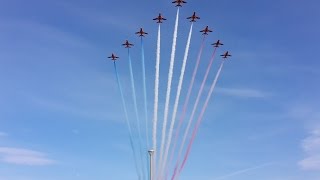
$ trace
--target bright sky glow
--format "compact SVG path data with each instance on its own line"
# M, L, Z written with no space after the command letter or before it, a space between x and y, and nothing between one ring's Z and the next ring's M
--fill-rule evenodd
M148 97L148 114L150 119L153 115L153 97L156 56L156 45L158 26L152 19L160 13L168 20L161 25L161 59L159 93L159 121L162 122L164 109L173 32L176 9L169 0L163 1L70 0L42 1L2 0L0 7L0 180L108 180L136 180L137 178L122 107L112 63L107 57L113 52L120 56L117 66L121 77L125 98L132 99L126 49L120 46L127 38L135 45L131 50L134 78L142 78L140 44L140 39L134 33L142 26L149 34L144 40ZM175 94L177 86L190 24L186 18L195 11L202 18L194 24L184 82L189 82L200 46L202 35L198 32L207 25L214 30L207 38L194 88L199 89L213 48L209 45L219 39L225 44L217 53L221 54L228 49L233 56L225 63L215 90L213 94L184 170L181 174L180 180L320 180L320 63L318 57L320 37L320 2L315 0L304 1L292 0L279 0L275 2L251 0L190 1L180 9L180 14L176 53L171 92ZM143 107L142 81L136 81L138 106ZM214 76L210 75L203 91L207 94ZM130 116L135 117L133 103L129 101L128 106ZM175 97L172 93L168 119L170 120ZM181 99L185 98L188 84L184 83L182 88ZM217 58L213 65L212 71L216 72L221 59ZM176 116L181 114L181 101ZM195 100L196 95L192 95L191 102ZM144 112L142 108L140 113L144 118ZM161 130L162 123L158 128L158 134Z

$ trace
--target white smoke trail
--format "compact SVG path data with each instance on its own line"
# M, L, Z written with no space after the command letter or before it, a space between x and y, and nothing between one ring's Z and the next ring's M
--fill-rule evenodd
M157 46L156 55L155 78L155 88L154 105L153 124L153 145L154 155L153 160L154 158L153 166L154 171L156 170L156 166L155 168L156 163L156 159L157 149L156 151L157 145L156 139L157 135L157 130L158 112L158 103L159 85L159 79L160 61L160 47L161 27L159 23L158 29ZM157 172L153 172L154 175Z
M172 137L173 130L175 122L177 111L179 103L180 95L182 87L184 76L189 51L192 33L193 26L193 22L190 27L190 29L186 46L185 51L183 62L180 75L177 91L177 93L175 101L173 113L170 126L167 142L164 156L164 160L161 168L162 170L162 175L164 170L165 171L167 170L166 165L168 154L170 148Z
M147 148L151 148L149 146L149 131L148 115L147 111L148 113L147 95L146 82L145 65L145 56L144 47L143 38L141 35L141 48L142 70L143 86L144 102L144 108L145 120L146 140Z
M164 115L164 119L162 131L161 145L160 154L160 160L159 167L162 167L162 163L163 161L162 156L163 158L163 152L165 141L166 133L166 129L168 117L169 104L170 100L171 86L172 81L174 64L176 47L177 33L178 29L179 17L179 9L178 7L177 11L175 24L173 38L172 49L170 63L169 69L168 80L165 105Z

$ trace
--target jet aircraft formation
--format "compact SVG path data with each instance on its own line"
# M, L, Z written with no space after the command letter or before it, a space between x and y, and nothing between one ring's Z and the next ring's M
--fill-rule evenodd
M191 20L189 21L191 22L195 22L201 18L195 14L197 13L195 12L189 17L186 18ZM156 23L163 23L164 20L168 20L162 16L160 12L159 14L156 18L152 19L156 21ZM142 37L143 37L148 34L148 33L143 30L143 28L140 28L140 30L134 33ZM209 32L213 32L212 29L211 31L207 25L203 30L199 31L204 35L208 35ZM182 7L182 3L183 4L188 2L181 0L177 0L172 2L173 3L177 3L176 7ZM127 39L126 42L123 44L122 45L126 47L124 48L131 48L132 45L133 47L133 44L129 43ZM212 44L215 47L219 47L219 45L223 45L222 42L221 44L219 39L216 43ZM107 57L112 59L110 60L117 60L117 58L120 58L115 56L113 52L112 55L109 57ZM228 52L224 53L226 54L220 55L224 57L222 58L228 58L226 57L231 56Z
M134 33L137 34L141 37L145 37L148 33L143 30L143 28L140 28L140 30ZM203 30L199 31L204 35L208 35L209 32L213 32L212 29L211 31L207 25ZM158 17L153 19L153 20L157 20L157 23L162 23L164 22L162 21L167 19L163 18L161 14L159 14ZM190 23L191 22L196 22L195 19L200 19L200 17L196 16L195 15L195 11L194 14L186 19L191 19ZM133 44L128 42L130 41L126 40L124 44L121 44L127 48L132 48L130 47L135 45ZM216 43L210 44L214 47L220 47L218 46L223 45L220 41L219 39ZM112 60L116 60L120 57L118 57L113 53L112 52L111 56L107 57L110 58ZM225 53L221 55L223 58L227 58L227 57L231 56L227 50Z
M176 131L175 138L173 138L173 146L171 153L169 153L169 158L167 158L170 145L171 137L170 131L168 136L169 144L166 145L169 146L166 150L161 147L160 152L157 152L158 149L156 147L155 139L153 139L153 146L154 153L159 153L157 158L158 164L154 163L152 164L156 169L150 171L155 174L149 178L152 180L164 180L168 179L168 175L170 172L169 167L174 166L174 172L172 169L172 174L171 180L178 179L180 173L183 168L186 161L188 157L190 148L193 142L193 140L198 129L197 129L202 119L203 113L205 110L209 99L214 88L223 66L224 61L229 57L232 57L228 50L226 52L220 55L223 60L217 73L207 97L205 104L202 109L203 110L197 121L197 126L195 126L192 133L192 137L188 145L188 148L182 162L180 155L184 155L179 152L176 164L172 162L176 153L175 148L179 131L184 115L180 119L178 127L174 130ZM133 144L133 140L139 141L138 144L140 143L140 150L141 152L141 140L142 134L137 135L140 137L133 137L132 130L129 120L132 117L128 117L125 101L116 66L116 61L120 58L113 52L108 58L113 61L114 61L114 65L119 89L121 95L123 106L125 112L127 124L129 132L132 149L134 155L136 168L139 180L146 180L143 174L147 174L146 169L144 170L145 165L137 165L139 160L139 152L143 158L144 157L143 153L138 151L139 148L135 148ZM158 94L157 90L159 85L159 75L160 53L160 25L167 20L160 12L156 17L152 19L159 25L158 33L157 50L156 70L155 81L155 101L153 125L153 131L155 131L157 129L156 124L157 114L157 110L156 106L158 103ZM144 88L145 108L146 130L148 130L147 105L146 95L145 78L144 55L143 39L148 33L141 27L135 34L141 38L141 49L142 59ZM135 45L132 43L128 41L130 40L125 40L125 42L121 44L123 47L128 49L129 63L133 96L134 102L136 99L134 80L132 70L131 60L130 53L130 49ZM207 76L210 70L214 57L217 48L225 44L218 40L210 45L214 46L214 51L204 78L202 85L203 86L207 79ZM188 20L192 23L190 29L190 31L186 48L186 52L188 52L190 47L190 40L192 31L193 23L201 19L194 11L192 15L186 18ZM186 99L189 99L190 94L189 91L192 90L193 84L195 77L200 60L201 54L199 54L194 71L187 95ZM199 31L204 37L205 37L214 31L208 26L206 26ZM179 8L188 2L181 0L176 0L171 2L176 5L175 6ZM183 80L184 70L182 65L180 80L184 81ZM179 86L177 91L178 103L179 99L178 93L180 95L179 88L181 91L182 82ZM135 101L136 114L136 119L139 124L136 102ZM175 119L173 118L170 130L174 129L173 128ZM197 99L201 97L202 90L200 90ZM148 131L146 133L147 144L148 144ZM172 60L171 56L170 65L174 60L174 55ZM186 130L185 135L187 137L188 130ZM157 137L155 133L153 134L153 138ZM188 56L187 55L184 61L186 62ZM138 128L140 132L140 125L137 125ZM180 147L183 148L184 141ZM179 14L177 10L177 19ZM150 145L146 145L148 149ZM189 123L191 124L192 117ZM143 164L142 159L140 164ZM175 34L177 30L175 27ZM160 144L164 146L163 142ZM202 49L198 52L201 53ZM170 70L169 72L169 78L170 76ZM163 137L166 137L165 133ZM169 160L167 164L167 159ZM169 95L170 98L170 92Z

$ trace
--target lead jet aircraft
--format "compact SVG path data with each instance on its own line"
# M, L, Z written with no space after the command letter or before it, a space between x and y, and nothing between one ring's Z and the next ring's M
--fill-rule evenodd
M158 16L159 17L157 17L152 20L157 20L157 23L162 23L163 20L167 20L164 18L163 17L160 12Z
M181 3L182 4L187 3L186 1L182 0L176 0L171 3L176 3L177 4L176 7L182 7Z
M223 57L221 58L225 58L225 59L231 56L227 50L224 54L220 55L221 56Z
M210 44L213 45L215 47L220 47L218 46L222 45L224 44L220 42L220 41L219 39L216 43Z
M203 32L203 35L208 35L208 32L212 32L213 31L209 29L207 25L206 28L200 31L201 32Z
M120 57L116 56L113 52L112 55L107 58L111 58L111 60L115 61L116 60Z
M123 44L122 45L126 47L124 48L132 48L130 47L135 45L132 44L128 42L130 41L126 40L127 41Z
M138 36L143 37L145 37L143 36L149 33L145 32L144 32L142 28L139 29L141 30L135 33L136 34L141 34Z
M192 16L191 16L186 19L191 19L190 22L196 22L196 19L200 19L200 17L196 16L196 12L194 12Z

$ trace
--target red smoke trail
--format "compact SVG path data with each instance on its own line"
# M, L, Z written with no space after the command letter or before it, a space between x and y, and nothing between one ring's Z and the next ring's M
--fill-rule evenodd
M211 97L213 91L216 85L218 79L220 75L222 68L223 68L224 60L223 60L219 68L215 78L212 84L208 95L206 99L205 103L199 116L197 120L197 123L193 131L191 139L188 145L187 151L184 157L183 163L182 164L179 170L179 174L180 174L188 158L191 148L191 147L193 143L195 138L198 131L198 129L202 121L204 113L208 105L208 103Z
M178 137L181 127L182 124L185 116L191 93L193 88L194 82L198 69L198 67L200 63L201 57L205 42L205 37L207 36L203 36L202 42L201 45L197 59L195 68L194 69L192 77L188 90L185 102L184 102L182 114L180 117L179 122L175 135L173 146L170 156L170 162L172 162L173 158L173 157L177 143L178 139ZM172 177L172 179L173 179L176 173L176 168ZM180 158L180 155L179 156Z
M205 75L203 79L194 104L191 115L189 119L188 124L185 131L182 142L179 152L179 154L181 154L183 153L183 149L187 139L187 137L189 133L191 125L195 115L195 113L197 109L199 102L200 99L207 79L213 63L217 47L216 49L215 47L211 57L208 65L206 71ZM180 161L180 158L179 157L178 162Z

